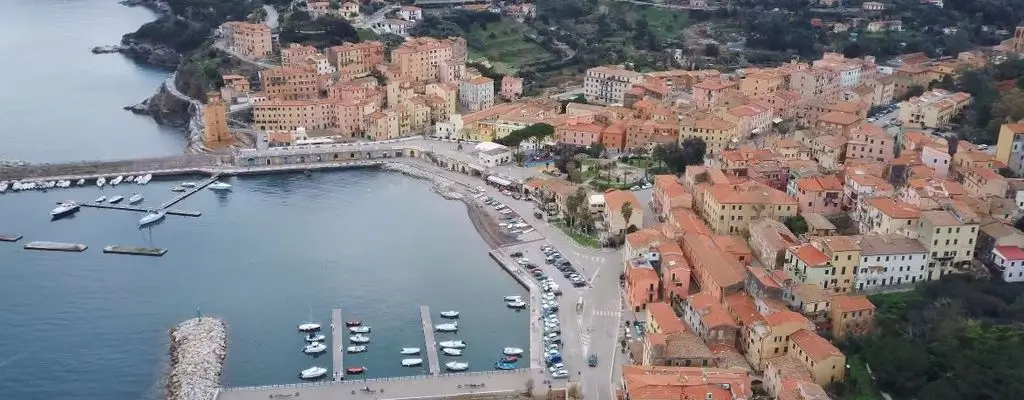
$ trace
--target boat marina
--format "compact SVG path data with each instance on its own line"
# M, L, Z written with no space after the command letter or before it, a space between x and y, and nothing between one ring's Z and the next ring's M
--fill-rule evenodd
M440 368L437 351L438 346L435 337L433 326L431 319L429 306L425 305L421 305L420 311L424 336L426 345L425 350L427 354L429 373L436 376L440 373Z
M345 325L342 319L342 309L336 308L331 311L331 327L332 335L331 342L333 381L341 381L344 377L344 366L343 359L345 350L342 345L346 332Z

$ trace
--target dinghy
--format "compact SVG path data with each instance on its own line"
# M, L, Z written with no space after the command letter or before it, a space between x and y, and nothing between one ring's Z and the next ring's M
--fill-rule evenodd
M445 318L458 318L460 314L458 311L450 310L448 311L444 311L440 312L440 315Z
M323 376L327 373L327 369L320 367L311 367L300 372L300 379L314 379L319 378Z
M448 348L461 349L466 347L467 343L461 340L454 340L450 341L443 341L439 343L439 346L443 348Z
M407 367L412 367L422 365L423 360L421 359L423 358L406 358L401 361L402 366Z
M355 326L359 326L363 323L361 321L357 320L350 320L346 322L346 326L352 327Z
M449 362L445 364L446 369L453 372L464 371L468 369L469 365L468 363L460 362Z
M346 368L346 373L349 374L361 374L365 372L367 368L359 366L361 367L350 367Z
M370 342L370 337L366 336L360 334L350 336L350 342L355 343L366 343Z
M350 346L345 349L349 353L359 353L364 352L367 350L367 346L361 345L357 345L359 346Z
M421 349L417 347L408 347L406 348L402 348L400 352L400 354L405 355L415 355L420 353Z
M451 323L439 324L435 326L435 330L439 332L454 332L458 330L458 326L456 321Z
M495 366L495 369L502 370L511 370L516 368L514 364L498 362Z
M370 327L364 326L357 326L353 327L349 327L350 332L353 333L369 333L370 331Z
M452 356L460 356L463 354L463 350L459 349L451 348L442 348L442 352L447 355Z
M503 354L511 356L517 356L523 354L523 349L511 347L507 347L503 349Z

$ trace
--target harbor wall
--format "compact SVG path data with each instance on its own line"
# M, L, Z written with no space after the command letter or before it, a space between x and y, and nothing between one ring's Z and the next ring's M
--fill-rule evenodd
M170 359L170 367L165 386L167 400L208 400L216 398L220 387L220 379L227 348L227 326L222 320L212 317L200 317L184 321L171 330Z
M163 175L201 172L205 170L225 165L231 165L232 157L224 155L202 154L123 160L97 161L87 161L52 164L35 164L23 166L14 166L0 167L0 180L11 180L44 177L64 177L95 178L126 173Z

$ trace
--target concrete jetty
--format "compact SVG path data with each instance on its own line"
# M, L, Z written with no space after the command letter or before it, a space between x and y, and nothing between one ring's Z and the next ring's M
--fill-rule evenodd
M166 384L167 400L208 400L216 397L220 386L220 378L224 359L226 355L227 338L226 325L219 319L211 317L199 317L184 321L171 330L170 369Z
M347 331L346 325L342 319L342 310L339 308L332 310L331 317L331 323L332 337L331 343L332 361L333 381L341 381L344 377L345 372L344 369L343 359L345 348L345 335Z
M141 207L129 205L124 205L104 203L94 203L91 202L87 203L79 203L83 207L106 209L147 213L151 211L151 208ZM193 217L198 217L202 215L202 213L198 211L180 210L163 210L169 215Z
M435 376L440 374L440 368L438 356L438 347L435 336L429 308L426 304L420 307L422 326L426 345L425 350L427 357L430 374Z
M17 234L0 234L0 242L16 242L23 238L23 235Z
M194 187L165 202L160 205L159 209L166 209L189 197L208 186L219 179L221 173L215 173L214 175L198 184Z
M81 252L87 249L89 247L84 244L66 243L43 241L35 241L25 244L24 248L30 250L52 251L75 252Z
M160 248L114 245L109 245L104 247L103 252L106 253L131 255L158 256L162 256L167 253L167 249Z
M530 368L543 370L545 364L543 358L543 349L541 343L542 332L541 317L542 292L536 282L520 267L499 250L493 250L488 253L502 268L512 276L525 288L529 291L530 333L529 352L530 350Z

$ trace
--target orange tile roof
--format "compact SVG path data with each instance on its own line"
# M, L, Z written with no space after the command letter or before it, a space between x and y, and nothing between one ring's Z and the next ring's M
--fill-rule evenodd
M752 297L744 292L736 292L725 296L725 303L731 311L734 317L736 317L737 321L744 326L751 326L756 323L764 321L764 317L759 313Z
M695 214L692 210L684 208L679 208L671 211L670 214L680 231L684 234L698 234L711 235L711 231L701 218Z
M668 240L660 232L652 228L646 228L641 230L627 234L625 239L631 249L638 250L646 249L658 242L662 242Z
M823 122L831 123L841 125L849 125L857 122L861 120L859 116L849 113L836 111L832 111L823 115L818 118L818 121Z
M712 328L720 326L735 326L736 323L721 304L717 301L713 295L705 292L702 292L688 296L687 302L699 315L705 326Z
M905 202L892 199L888 197L874 197L868 199L867 203L889 217L895 219L912 219L919 218L920 214L920 210Z
M752 251L748 244L739 236L727 235L716 235L711 237L716 246L717 246L727 253L736 255L737 254L752 254Z
M805 244L801 245L793 246L787 250L797 258L804 262L809 267L824 266L829 260L825 254L810 244Z
M837 295L832 298L832 308L841 312L846 312L866 310L870 310L875 309L875 307L866 296L860 295L856 296L850 295Z
M634 211L634 215L642 209L641 203L631 191L614 190L605 193L605 200L607 209L611 212L618 214L623 206L628 202L632 204Z
M994 180L1007 179L1000 175L991 169L979 166L971 169L971 172L977 175L983 179L987 181Z
M825 176L821 176L807 177L798 179L796 183L798 188L808 192L837 191L843 191L843 185L835 175L827 175Z
M1024 124L1005 124L1002 126L1006 128L1011 132L1019 134L1020 133L1024 133Z
M621 369L624 386L629 398L635 400L703 400L706 393L711 392L714 400L732 400L736 398L752 398L751 379L745 371L738 371L716 368L623 365ZM729 385L729 390L724 389L724 385Z
M684 331L689 331L669 304L658 302L647 304L647 311L657 324L663 334L671 334Z
M683 235L683 242L690 251L690 262L705 270L709 277L723 289L741 283L743 278L743 269L735 260L723 253L721 249L717 247L709 236L698 234Z
M827 236L825 237L814 238L813 241L817 242L827 248L832 252L860 251L860 247L857 243L858 238L853 236Z
M778 327L782 325L793 324L800 324L808 326L813 326L813 324L804 316L796 312L788 310L780 310L764 316L765 323L772 327Z
M720 204L760 204L783 205L797 205L797 200L778 190L756 182L741 184L717 184L709 186L706 190L706 194L715 200Z
M810 358L816 362L820 362L828 358L837 356L842 357L843 355L840 350L827 340L816 334L805 329L801 329L791 335L790 340L804 351Z

